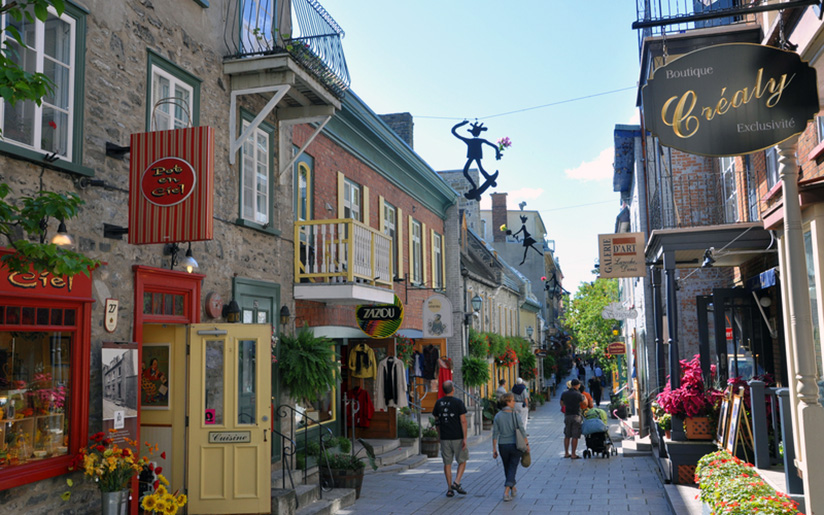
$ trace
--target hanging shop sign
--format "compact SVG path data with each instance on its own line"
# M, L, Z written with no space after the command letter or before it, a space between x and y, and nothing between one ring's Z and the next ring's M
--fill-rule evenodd
M131 136L130 191L129 202L129 244L149 244L209 240L213 237L214 169L214 129L207 127L191 128L135 134Z
M424 308L423 311L423 338L444 338L453 336L452 306L451 302L446 296L439 294L435 294L423 301Z
M743 43L733 43L707 47L687 54L657 69L642 90L645 126L665 145L688 153L715 157L741 155L768 148L804 131L808 121L812 120L819 109L815 69L803 62L798 54L766 46Z
M13 272L3 265L0 269L0 293L16 295L58 295L62 297L81 299L88 299L92 297L92 284L91 271L88 275L81 273L71 276L57 276L45 271L37 272L31 270L27 272ZM0 255L8 252L4 249L0 249Z
M626 354L626 346L624 342L613 342L608 345L607 351L609 355L622 355Z
M598 236L599 254L600 261L599 272L601 278L642 277L646 275L644 248L645 242L643 233L620 233L616 234L602 234Z
M404 310L403 305L396 294L394 304L364 305L358 306L356 310L356 320L359 327L365 334L372 338L379 339L391 337L400 327L402 323Z
M633 308L627 308L620 302L613 302L604 307L601 314L602 318L606 320L618 320L635 319L638 315L637 311Z

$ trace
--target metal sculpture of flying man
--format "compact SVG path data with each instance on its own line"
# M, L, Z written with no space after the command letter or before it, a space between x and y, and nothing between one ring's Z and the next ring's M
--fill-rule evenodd
M536 247L533 245L538 242L533 238L526 228L526 224L528 217L524 215L519 215L522 225L521 229L514 233L508 230L506 231L507 235L513 236L518 241L518 234L522 234L523 236L522 244L524 248L524 252L523 259L519 265L523 265L526 260L528 250L531 248L536 251L540 255L544 254Z
M496 153L496 160L500 160L502 156L500 145L496 145L485 139L479 137L482 132L487 131L487 128L483 127L483 123L472 123L471 128L467 130L473 137L469 139L458 134L457 129L470 123L467 119L453 126L452 131L453 135L462 141L467 144L467 160L463 170L463 175L469 182L471 186L470 190L463 195L468 199L480 201L482 194L491 186L497 186L496 180L499 172L495 170L494 174L490 175L485 171L481 163L483 156L483 145L485 144L495 149ZM476 185L468 173L470 165L475 162L485 180L482 184Z

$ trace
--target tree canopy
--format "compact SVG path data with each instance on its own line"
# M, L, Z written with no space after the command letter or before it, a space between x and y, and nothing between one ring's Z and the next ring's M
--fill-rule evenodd
M565 325L571 334L579 352L589 352L600 359L605 359L607 345L613 341L614 337L612 331L618 321L610 319L604 319L601 315L602 311L608 304L619 300L618 280L614 279L598 279L590 283L582 283L571 302L570 307L566 310Z

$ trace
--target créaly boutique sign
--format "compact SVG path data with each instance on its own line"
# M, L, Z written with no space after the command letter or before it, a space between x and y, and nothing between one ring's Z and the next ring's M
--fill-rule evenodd
M644 233L619 233L615 234L602 234L598 236L599 250L599 274L601 278L642 277L646 274L644 241Z
M662 145L693 154L712 156L729 156L746 154L767 148L802 132L818 110L816 72L795 53L756 44L735 43L712 46L689 53L656 70L642 90L646 128L659 138Z

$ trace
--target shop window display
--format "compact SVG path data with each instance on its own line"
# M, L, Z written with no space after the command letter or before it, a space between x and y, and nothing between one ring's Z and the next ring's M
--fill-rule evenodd
M27 331L0 331L0 468L14 467L34 461L68 454L68 410L70 395L70 365L72 337L69 333ZM29 320L26 315L27 308L0 308L7 323L19 315L21 324L43 325L58 318L67 319L67 310L46 310L38 308Z

